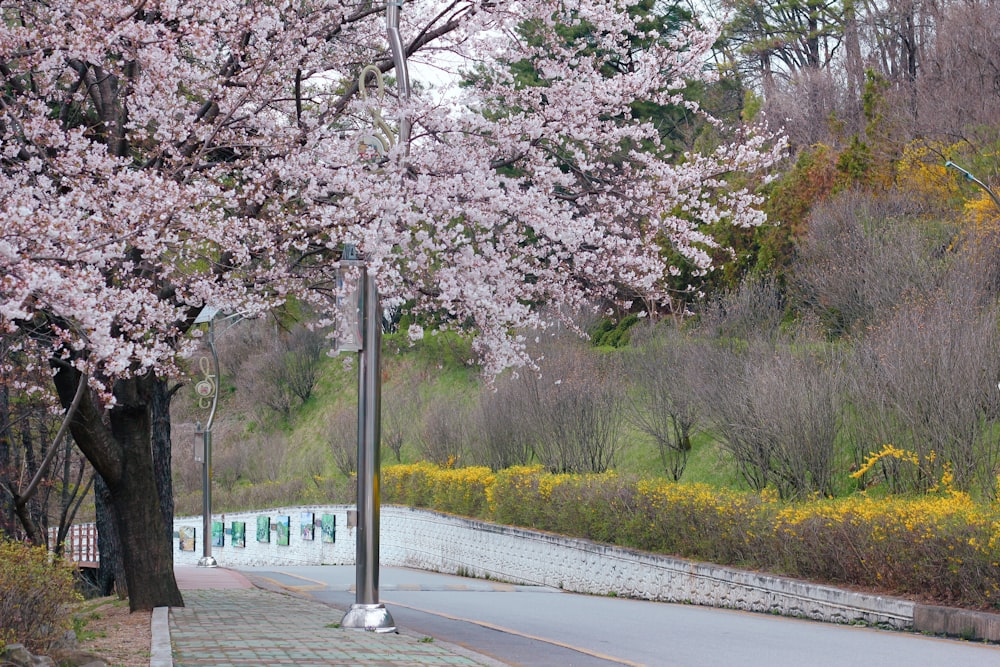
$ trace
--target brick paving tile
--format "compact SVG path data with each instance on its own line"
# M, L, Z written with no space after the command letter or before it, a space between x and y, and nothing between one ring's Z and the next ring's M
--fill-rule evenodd
M472 659L452 653L442 646L424 642L404 634L364 632L337 627L344 613L316 602L256 589L208 589L184 591L185 608L170 608L169 627L175 667L258 667L262 665L297 665L301 667L354 666L473 666L478 664Z

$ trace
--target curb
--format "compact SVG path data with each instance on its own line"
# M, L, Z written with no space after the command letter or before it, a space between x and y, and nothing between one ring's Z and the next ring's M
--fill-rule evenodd
M969 640L982 640L995 643L1000 642L1000 614L955 608L916 604L913 613L913 631L936 635L943 635L962 638Z
M151 642L150 667L173 667L172 649L169 626L169 607L156 607L153 611L151 621Z

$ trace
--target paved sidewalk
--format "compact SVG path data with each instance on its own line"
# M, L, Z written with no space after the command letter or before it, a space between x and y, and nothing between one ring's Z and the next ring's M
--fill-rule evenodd
M202 666L233 667L269 665L328 666L416 666L497 664L487 658L480 662L466 651L433 640L401 633L377 633L339 628L344 611L313 601L256 588L240 573L222 568L177 567L175 573L187 606L169 609L168 621L154 613L153 652L151 667L198 667ZM165 660L164 636L168 630L173 661Z

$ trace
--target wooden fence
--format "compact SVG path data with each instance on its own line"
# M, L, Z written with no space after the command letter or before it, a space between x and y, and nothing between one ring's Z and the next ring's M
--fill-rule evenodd
M89 524L75 525L71 526L66 538L63 552L65 556L80 567L89 567L96 568L99 561L96 524L90 523ZM49 528L49 544L54 547L57 536L56 528Z

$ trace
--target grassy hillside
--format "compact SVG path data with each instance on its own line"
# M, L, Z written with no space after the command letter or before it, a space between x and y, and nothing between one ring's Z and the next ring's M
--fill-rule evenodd
M315 386L309 398L283 415L253 402L246 388L225 381L226 367L222 367L225 389L213 431L213 478L216 483L214 505L219 511L243 509L240 505L250 499L272 494L250 493L251 486L299 495L282 499L282 503L312 500L325 489L346 487L348 479L338 465L335 442L348 450L356 444L357 359L322 356ZM429 425L430 416L441 412L453 414L457 422L467 421L466 437L477 438L473 412L482 392L487 396L493 391L480 375L472 359L467 340L444 333L411 346L391 335L385 339L383 358L383 443L401 437L398 460L394 450L384 443L382 457L383 466L425 460L442 428ZM736 472L717 442L702 433L694 442L683 480L728 486L740 484ZM620 473L654 477L662 473L656 449L648 438L626 423L621 426L622 444L612 467ZM200 465L193 461L185 438L175 437L175 474L178 512L200 512ZM190 392L181 392L174 404L175 433L186 433L195 419L205 419L206 413L198 408ZM454 454L456 465L479 464L474 445ZM594 350L593 354L621 354L621 350Z

